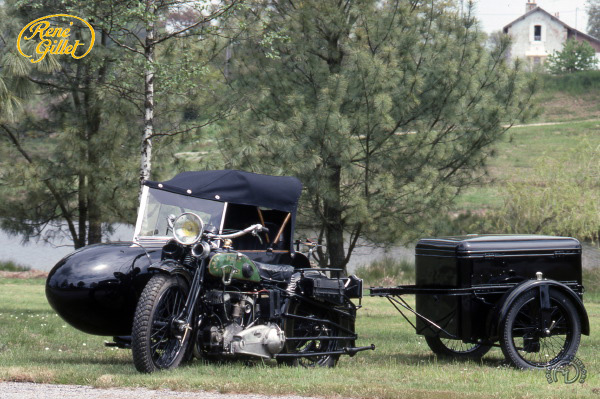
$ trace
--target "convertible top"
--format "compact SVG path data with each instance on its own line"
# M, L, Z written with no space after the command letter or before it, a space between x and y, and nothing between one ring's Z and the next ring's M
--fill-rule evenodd
M184 195L223 202L257 206L295 213L302 188L300 181L294 177L265 175L235 170L216 170L214 171L195 171L183 172L177 175L170 180L162 182L150 181L144 181L144 185L154 188Z

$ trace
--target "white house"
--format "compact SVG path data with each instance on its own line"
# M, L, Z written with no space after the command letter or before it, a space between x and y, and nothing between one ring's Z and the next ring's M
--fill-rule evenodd
M504 33L509 34L513 41L509 57L527 59L531 67L544 63L547 57L557 51L561 51L566 41L572 38L579 41L588 42L596 51L597 59L600 54L600 40L575 29L569 26L560 20L558 13L553 15L536 5L535 0L530 0L526 5L526 13L503 28Z

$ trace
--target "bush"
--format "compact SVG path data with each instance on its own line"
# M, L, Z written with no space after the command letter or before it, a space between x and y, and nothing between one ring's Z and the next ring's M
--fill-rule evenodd
M0 263L0 271L9 271L14 272L25 271L29 271L30 269L29 267L20 265L12 261L3 261L1 262Z
M588 42L580 42L574 39L568 39L562 50L553 54L548 57L547 64L548 69L552 74L570 73L580 71L592 70L597 69L597 62L595 56L595 50Z
M414 284L415 278L415 266L413 262L406 260L400 260L387 257L376 260L369 264L360 266L356 269L355 273L358 277L363 279L365 287L374 286L391 286L403 284Z
M541 75L542 84L544 92L554 93L559 92L565 92L574 95L579 95L589 93L597 93L600 89L600 71L584 71L559 75L553 75L545 74Z
M600 172L600 146L595 147L585 140L580 145L558 157L541 157L530 174L519 181L507 183L504 195L505 201L503 208L495 213L497 230L511 234L539 234L572 236L582 240L589 240L593 242L600 239Z

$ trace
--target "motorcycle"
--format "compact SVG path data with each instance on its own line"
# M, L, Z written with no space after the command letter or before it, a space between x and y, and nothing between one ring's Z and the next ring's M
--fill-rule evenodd
M332 276L339 270L312 268L308 258L294 248L293 234L297 204L301 189L301 183L295 178L260 175L246 172L228 171L184 172L165 182L145 181L133 241L87 247L68 256L56 265L48 277L46 292L51 306L70 324L89 333L114 336L113 346L131 348L136 370L147 373L173 368L194 357L209 359L275 359L281 364L334 367L341 355L354 356L358 351L373 350L374 346L356 347L355 317L358 306L351 301L362 297L362 280L354 276L346 277Z

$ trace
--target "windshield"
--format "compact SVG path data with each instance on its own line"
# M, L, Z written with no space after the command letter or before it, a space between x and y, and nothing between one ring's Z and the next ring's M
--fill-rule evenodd
M185 196L151 188L145 187L135 235L138 237L172 237L172 232L168 225L168 216L176 217L185 212L191 212L196 214L201 217L205 225L213 225L220 231L225 203L192 197Z

